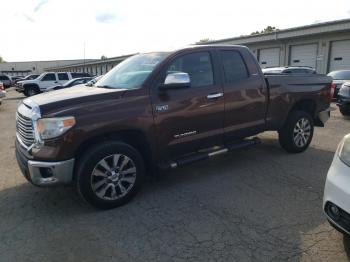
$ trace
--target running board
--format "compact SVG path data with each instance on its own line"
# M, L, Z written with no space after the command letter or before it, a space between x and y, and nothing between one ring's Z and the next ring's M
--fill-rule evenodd
M211 157L229 152L235 150L252 146L257 145L261 143L260 139L256 137L255 137L251 139L246 139L233 144L229 144L224 148L220 148L219 150L208 152L200 152L192 154L188 156L177 159L177 160L166 163L160 166L161 169L175 168L179 166L185 165L190 163L198 161L205 160Z

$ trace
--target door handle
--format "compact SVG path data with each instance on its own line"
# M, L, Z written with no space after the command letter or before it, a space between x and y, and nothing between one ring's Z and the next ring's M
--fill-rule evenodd
M211 94L207 95L207 99L215 99L223 96L223 93L213 93L215 94Z

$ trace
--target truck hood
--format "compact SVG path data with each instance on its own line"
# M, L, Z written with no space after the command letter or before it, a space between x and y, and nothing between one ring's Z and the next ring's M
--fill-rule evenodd
M61 112L84 106L88 103L102 103L107 100L118 99L125 93L126 89L110 89L106 88L90 87L84 85L78 86L54 91L33 96L24 100L24 104L28 100L32 101L39 106L41 111L42 115L54 114L58 114Z
M21 85L26 84L30 84L37 83L37 80L24 80L16 82L19 84L23 84Z

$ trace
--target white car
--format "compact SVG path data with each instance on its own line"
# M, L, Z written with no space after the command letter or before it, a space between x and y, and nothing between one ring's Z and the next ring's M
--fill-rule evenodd
M91 76L87 73L67 72L46 72L44 73L43 73L35 79L31 80L19 81L17 84L16 89L18 92L22 92L27 96L32 96L42 92L44 92L49 88L53 86L62 85L68 81L75 78L82 77L87 77Z
M332 164L328 172L324 192L323 205L323 209L331 225L335 227L339 231L346 234L350 235L350 134L347 134L343 139L339 145L337 150L334 156Z

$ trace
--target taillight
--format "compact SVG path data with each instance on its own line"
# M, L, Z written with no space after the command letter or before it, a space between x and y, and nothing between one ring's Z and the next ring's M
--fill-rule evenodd
M333 99L334 95L335 85L333 81L332 80L330 87L331 88L330 95L330 99Z
M0 90L4 90L4 87L2 83L0 83Z

